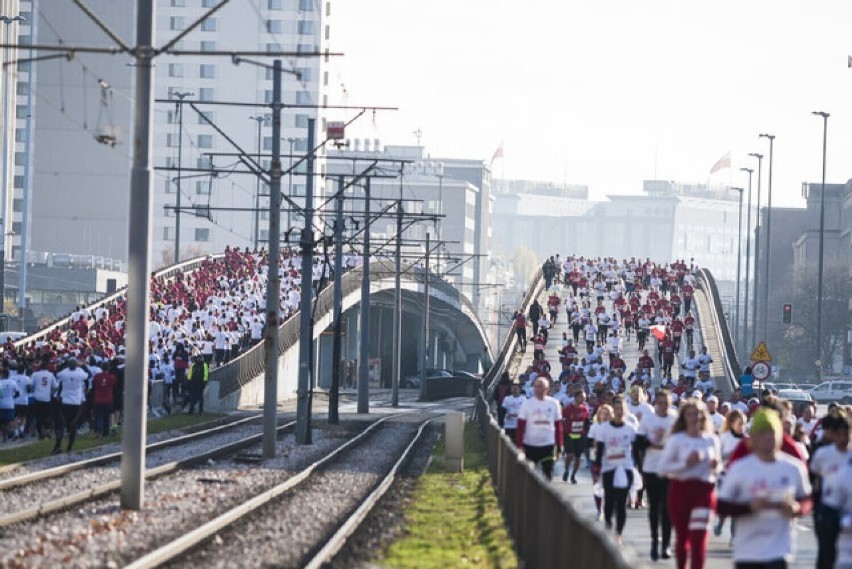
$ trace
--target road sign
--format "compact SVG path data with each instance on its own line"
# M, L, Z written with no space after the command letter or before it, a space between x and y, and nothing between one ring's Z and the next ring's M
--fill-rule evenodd
M755 349L751 355L751 360L755 362L771 362L772 358L765 343L766 342L761 341Z
M754 378L759 381L763 381L767 379L771 374L771 367L768 362L764 361L759 361L753 364L752 373Z

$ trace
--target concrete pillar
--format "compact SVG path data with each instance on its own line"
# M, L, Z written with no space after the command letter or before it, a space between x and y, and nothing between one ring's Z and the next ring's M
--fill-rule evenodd
M445 419L445 438L446 442L445 459L445 470L448 472L461 472L463 469L465 416L463 412L451 412L446 414Z

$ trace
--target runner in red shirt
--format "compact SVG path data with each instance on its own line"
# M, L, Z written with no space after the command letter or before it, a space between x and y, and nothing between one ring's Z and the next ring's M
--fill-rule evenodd
M579 388L575 393L573 402L562 409L565 455L565 469L563 475L563 481L567 481L569 476L569 466L572 466L570 476L571 484L577 484L576 474L580 464L581 457L586 449L586 439L590 423L590 409L585 403L585 394Z

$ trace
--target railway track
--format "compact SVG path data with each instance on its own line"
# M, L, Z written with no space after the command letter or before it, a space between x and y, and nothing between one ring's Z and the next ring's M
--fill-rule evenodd
M410 456L427 427L438 415L428 413L415 417L410 414L395 414L378 420L358 435L280 484L225 512L209 522L130 563L127 567L138 569L170 565L237 566L242 567L268 565L287 567L320 567L330 562L393 483L401 466ZM283 533L291 534L288 540L277 539ZM311 527L302 532L299 528L307 523ZM350 476L352 469L362 475Z

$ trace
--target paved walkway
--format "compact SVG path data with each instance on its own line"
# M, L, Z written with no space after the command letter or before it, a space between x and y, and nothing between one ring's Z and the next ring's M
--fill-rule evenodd
M664 567L675 567L675 560L660 560L655 564L650 561L650 536L646 509L628 510L627 521L623 536L624 547L633 549L638 558L647 560L649 565ZM561 477L562 469L560 465L552 483L569 497L579 512L589 517L589 523L604 523L596 521L596 515L590 471L584 465L578 474L578 485L562 482ZM797 568L814 567L816 558L816 544L811 517L806 517L798 521L797 557L791 566ZM728 568L732 566L730 542L730 524L726 523L721 536L711 535L708 553L707 569ZM567 325L564 307L559 314L555 327L550 330L550 340L545 351L546 359L551 362L554 378L558 377L561 370L558 353L562 332L570 331ZM636 367L640 354L634 333L632 341L622 340L622 356L629 371ZM518 371L523 371L532 361L532 342L527 351L515 360ZM694 344L698 352L702 343L702 333L713 334L707 323L699 318L699 323L703 329L695 331ZM548 293L544 292L538 302L545 307ZM652 354L654 347L652 338L647 347ZM605 305L611 314L612 305L607 301ZM681 349L681 354L685 354L685 342ZM660 378L654 378L653 383L658 384Z

